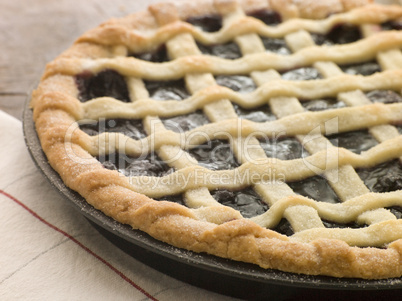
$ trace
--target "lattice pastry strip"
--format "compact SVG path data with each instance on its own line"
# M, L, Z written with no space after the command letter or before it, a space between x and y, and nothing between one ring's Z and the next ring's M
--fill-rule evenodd
M367 192L369 191L364 191ZM188 36L187 35L187 37L188 37ZM361 182L361 181L360 180L360 182Z
M361 104L356 89L364 92L376 89L400 90L402 86L402 71L391 64L392 60L400 61L401 33L395 31L368 34L360 41L344 45L312 46L310 32L326 34L337 24L344 23L359 25L366 23L380 24L402 16L401 7L368 6L319 20L291 18L296 15L322 17L323 11L314 6L308 11L299 1L279 7L277 2L244 1L241 8L237 1L216 1L201 7L203 12L222 14L223 27L215 32L206 32L182 20L189 10L198 12L194 5L180 11L175 5L154 5L137 24L131 17L106 24L82 36L73 48L48 65L38 90L34 92L32 104L38 133L50 162L68 186L82 194L91 204L123 223L127 223L175 246L258 264L263 267L311 274L371 278L401 276L401 220L382 208L400 206L401 192L371 193L353 171L357 168L368 167L402 157L402 140L396 129L388 124L398 123L402 118L402 104ZM116 172L104 169L92 156L109 155L112 151L134 157L155 152L176 171L161 177L123 177ZM334 172L348 179L353 174L360 188L354 190L335 188L343 202L333 204L314 200L295 194L287 183L309 178L318 173L330 179ZM115 70L127 83L129 100L126 104L113 97L97 97L82 104L78 102L77 78L99 73L106 69ZM232 170L207 170L186 152L210 139L229 139L223 133L231 133L230 144L240 166ZM242 218L239 212L217 202L209 192L218 189L237 190L252 186L269 206L267 212L251 219ZM246 139L255 133L272 138L278 131L302 140L314 138L305 146L310 153L308 157L288 161L267 157L257 137ZM108 132L90 136L77 129L76 121L104 118L142 119L146 134L144 138L134 139L120 133ZM351 131L368 127L380 143L366 152L359 154L331 146L322 134ZM174 80L184 78L191 96L181 101L159 101L151 99L143 81ZM201 108L211 122L183 133L169 132L160 119L191 113ZM215 84L214 75L251 75L258 87L250 93L240 93ZM376 58L381 62L384 72L365 77L343 74L336 65L370 60ZM203 45L223 44L233 41L241 48L242 56L235 61L202 54L196 43ZM337 97L344 100L348 107L319 112L305 112L298 99L315 99L321 97ZM239 119L232 104L251 109L268 104L279 119L259 122ZM313 81L288 81L280 79L277 72L309 66L319 69L325 78ZM269 9L275 8L288 21L276 26L267 25L244 12L247 7ZM293 53L288 55L280 55L265 51L261 38L285 38ZM128 55L152 51L165 44L171 60L167 62L148 62ZM360 221L372 225L359 229L328 229L323 226L323 219L337 223ZM291 238L260 227L255 222L268 228L275 228L283 216L289 220L295 233ZM149 199L167 197L183 193L188 208L172 202L156 201ZM273 177L284 175L286 183L262 179L267 170L272 170ZM196 173L208 179L199 188ZM252 161L244 153L249 146L253 146ZM368 212L382 212L382 218L368 217ZM343 4L332 7L327 12L339 12ZM338 128L326 121L339 118ZM350 247L381 246L387 245L384 249ZM227 180L214 182L213 177ZM343 186L347 181L333 184ZM196 137L196 131L204 133Z
M401 51L397 49L394 49L378 53L377 58L381 65L383 70L397 68L402 66L399 62L401 61L402 57ZM369 224L382 221L395 219L395 216L389 211L381 208L373 211L368 211L359 216L357 219L359 223L364 223ZM380 142L397 137L399 135L396 128L390 125L382 125L369 128L369 133L371 134ZM341 93L338 98L348 105L354 106L365 105L371 103L363 94L361 91L357 90L358 91ZM366 37L374 34L373 30L377 31L382 30L377 26L368 24L360 27L360 29ZM335 70L334 74L328 76L333 76L337 75ZM393 61L392 65L388 62Z
M197 49L195 44L191 35L187 34L182 34L174 37L174 38L167 42L167 50L171 58L176 59L183 56L187 56L193 54L200 54L200 51ZM211 195L207 188L198 188L200 189L190 190L185 192L184 195L187 205L191 208L201 208L201 211L205 211L200 207L211 206L217 207L216 206L220 205ZM212 76L197 74L188 74L185 77L188 89L192 94L199 90L214 84ZM225 112L227 109L228 103L224 101L220 101L219 103L214 103L207 105L203 110L207 112L207 116L214 121L219 115L218 110L224 108ZM162 25L165 25L164 22L176 22L178 17L173 17L175 14L171 12L172 18L165 21L165 14L159 13L168 10L175 9L170 5L160 4L157 10L154 10L156 20ZM210 214L202 217L205 219L212 222L217 222L216 214ZM185 162L181 162L181 167L190 166ZM183 156L179 156L180 159L175 161L183 161ZM211 213L217 209L210 209ZM184 48L179 45L188 45ZM240 217L233 214L233 217ZM211 112L208 115L208 110ZM232 118L234 113L232 112Z
M331 183L335 191L340 192L338 195L340 196L341 200L346 200L369 192L351 166L344 166L339 169L325 173L329 179L334 178L338 180L341 179L341 182ZM369 224L396 218L391 212L390 212L383 209L379 209L374 211L366 212L356 219L361 223ZM355 92L348 92L339 94L339 99L344 101L347 105L362 105L371 103L361 92L357 91ZM334 64L330 62L322 63L318 62L313 65L324 74L327 76L335 76L343 72ZM304 41L304 45L297 45L291 46L292 49L297 51L298 49L310 46L314 43L311 38L298 36L292 37L292 41ZM293 35L309 35L304 31ZM342 179L348 179L348 181L342 183ZM379 126L382 130L386 126ZM351 181L352 177L356 180ZM369 130L376 130L373 128Z
M213 105L212 110L209 104L204 110L211 112L208 116L213 121L220 121L218 120L233 118L234 111L229 101L221 101ZM301 230L315 226L323 226L317 214L316 222L312 222L315 220L311 218L312 214L308 214L310 223L306 223L306 219L302 217L300 220L298 220L301 215L298 208L292 208L287 211L295 211L296 214L290 216L291 223L294 229ZM169 51L174 57L175 53L177 58L177 52L183 52L183 50L179 48L175 48L172 44L187 45L191 44L191 41L183 41L186 39L191 39L189 35L176 37L168 43L168 50L175 49L176 53L173 51ZM244 148L244 139L234 139L232 147L236 150ZM211 75L203 79L206 81L206 86L212 85ZM243 151L236 154L240 162L244 162ZM229 15L224 18L224 22L231 21L233 20L233 16ZM194 50L189 52L188 51L189 46L184 49L187 51L184 55L194 54L192 52L198 53ZM248 142L255 145L259 142L255 139L248 139ZM265 154L260 147L260 152L254 148L253 150L258 152L260 155ZM191 75L187 75L188 82L191 82ZM310 210L314 212L316 211L311 208L307 208L303 211ZM295 194L290 191L290 195ZM285 184L276 184L280 186ZM273 182L269 185L272 186ZM189 88L191 89L191 84Z
M198 54L199 52L190 35L184 34L176 37L168 43L168 50L174 58L187 55ZM209 104L204 107L204 110L211 121L214 122L221 120L235 118L237 117L230 102L227 100L221 100L218 102ZM190 74L186 76L187 86L191 92L195 92L200 89L216 84L211 74ZM197 208L200 203L199 198L208 198L207 191L202 194L200 189L193 191L187 191L185 194L187 200L187 204L197 204ZM233 139L232 147L235 151L244 147L244 139ZM235 153L240 162L244 162L244 158L242 158L242 151L239 153ZM180 47L174 47L177 45L182 45L184 44L188 46L184 49ZM261 147L259 151L254 149L261 156L263 153ZM206 207L207 203L204 200L201 204ZM254 139L253 143L256 144L256 140ZM216 205L212 201L211 204ZM227 21L225 17L224 22Z
M325 175L329 180L330 184L341 200L345 201L345 200L371 192L364 184L358 175L351 166L343 166L338 169L332 170L326 173ZM377 222L395 219L395 215L388 211L379 208L378 210L364 213L356 219L360 223L371 224ZM294 34L298 36L292 36L290 40L293 41L304 41L304 45L294 45L290 44L291 48L296 51L302 48L310 46L314 43L306 31L302 31ZM352 98L356 100L354 103L358 102L358 97L355 91L353 92L340 93L342 94L338 97L343 100L346 104L351 105L350 99ZM326 76L335 76L342 72L340 69L336 70L336 64L330 69L333 73L331 74L327 72ZM316 62L314 66L319 67L320 62ZM326 140L326 145L330 145L330 141ZM328 64L334 64L332 63L326 63L325 67L328 67ZM311 152L315 152L314 147ZM300 37L300 35L304 36L306 37Z
M395 219L395 216L390 212L383 209L378 209L378 210L367 212L358 217L358 222L369 224L391 219ZM377 56L377 60L381 62L382 61L383 70L396 68L393 66L398 66L398 62L402 56L400 50L389 50L385 52L380 52ZM369 132L380 142L397 137L399 135L395 127L390 125L382 125L370 128ZM339 98L341 100L348 105L353 106L366 105L371 103L360 90L357 90L352 92L340 93ZM317 69L322 70L323 74L326 69L326 76L335 76L342 72L336 65L330 62L326 63L324 68L318 62L314 64ZM369 36L373 34L373 30L378 31L382 30L378 26L368 25L364 25L359 29L363 32L363 36ZM363 194L360 190L355 188L359 185L355 181L352 186L353 187L354 195ZM394 63L392 67L389 63L392 59ZM341 179L345 178L344 175L337 176ZM332 70L332 72L328 72L328 70ZM332 67L327 66L332 64Z
M296 232L311 228L324 227L315 209L308 207L293 206L284 212L284 216L290 223L294 232ZM271 206L277 201L295 194L286 183L274 180L267 183L257 183L254 185L256 190L263 196L265 201ZM249 34L250 35L236 37L235 41L238 43L243 54L255 53L260 52L265 52L265 49L261 41L258 36ZM253 72L249 75L256 81L257 85L262 85L267 77L257 72ZM235 10L230 19L231 21L236 18L241 18L244 13L240 10ZM258 223L263 223L262 216L258 216L252 219ZM255 138L254 141L250 141L251 144L255 144L259 142ZM261 158L266 158L265 152L263 154ZM282 192L279 196L278 192ZM252 47L248 48L250 44Z

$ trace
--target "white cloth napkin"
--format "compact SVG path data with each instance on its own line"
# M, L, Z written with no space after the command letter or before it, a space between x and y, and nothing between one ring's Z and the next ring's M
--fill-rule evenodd
M187 284L165 275L137 261L113 245L102 236L73 208L50 185L33 163L24 142L21 122L1 111L0 112L0 300L114 300L235 300Z

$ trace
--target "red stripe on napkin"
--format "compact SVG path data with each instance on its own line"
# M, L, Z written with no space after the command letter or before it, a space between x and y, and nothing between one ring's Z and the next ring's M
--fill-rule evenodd
M93 256L104 264L109 268L132 286L142 293L151 300L158 301L158 300L126 276L120 271L107 261L95 253L76 239L72 236L54 225L50 223L41 217L39 215L16 198L4 191L0 189L0 194L2 194L19 205L27 211L33 216L40 221L49 227L56 231L60 233L75 243L84 250L88 253Z

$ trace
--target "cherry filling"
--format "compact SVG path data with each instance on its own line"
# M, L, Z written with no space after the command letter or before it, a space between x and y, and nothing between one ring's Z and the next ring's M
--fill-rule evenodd
M239 211L244 217L249 218L263 213L268 210L268 206L263 202L255 191L251 187L240 191L218 190L211 191L211 195L220 203L227 206L231 207Z
M340 101L339 101L335 98L325 98L323 99L319 99L307 101L304 101L301 103L304 108L309 111L321 111L325 110L341 108L346 106L344 102Z
M377 62L371 61L373 62L367 62L363 63L353 64L341 66L342 71L348 74L355 75L361 75L368 76L373 74L377 72L381 72L381 68Z
M94 98L108 96L126 102L130 102L127 85L123 76L116 71L108 69L95 74L84 72L74 77L79 91L79 99L84 102ZM118 170L127 176L165 176L175 171L153 153L137 158L130 157L121 152L96 157L106 168ZM376 192L384 192L402 189L402 168L398 159L370 168L357 170L358 174L370 190ZM189 150L190 154L204 167L213 170L235 169L239 165L227 141L213 140ZM211 191L212 196L221 203L239 210L246 218L261 214L269 208L251 187L240 191L231 191L222 189ZM137 140L146 137L141 120L115 119L106 119L95 122L82 122L79 127L91 136L107 132L118 132ZM316 176L304 180L287 183L295 192L319 201L334 203L341 202L324 177ZM268 157L289 160L303 158L308 155L300 142L290 137L280 137L276 139L260 140L260 145ZM148 81L144 82L151 98L157 100L183 100L190 97L183 80L167 81ZM347 148L353 152L360 153L378 144L366 130L328 136L329 140L336 146ZM344 24L335 27L328 35L312 34L313 39L317 45L327 45L351 43L360 39L361 35L357 27ZM177 116L161 119L167 129L177 132L189 131L210 122L201 110L187 115ZM218 84L229 88L239 93L249 93L256 89L256 85L251 78L245 75L218 75L214 78ZM233 41L222 45L205 46L198 42L199 49L204 53L234 60L242 56L239 48ZM234 104L234 109L239 117L257 122L264 122L277 119L267 104L251 111ZM302 105L306 110L317 111L345 107L344 103L332 98L310 100L303 100ZM309 67L283 71L281 75L284 80L310 80L322 78L317 70ZM187 21L207 32L216 32L222 28L222 18L218 16L207 16L200 18L192 18ZM369 75L382 70L376 62L340 66L345 73ZM375 90L365 94L373 102L391 103L402 102L402 96L392 91ZM261 38L267 51L287 55L291 53L284 39ZM157 63L169 60L166 47L163 45L151 53L132 54L137 58ZM273 27L280 23L280 16L273 11L259 11L250 15ZM287 235L293 234L290 224L283 218L274 230ZM362 227L354 223L340 225L336 223L324 220L325 227ZM161 198L162 199L184 204L183 198L180 194ZM402 218L402 208L392 206L391 210L397 218ZM382 25L385 28L400 29L400 23L390 22ZM397 128L402 134L402 125Z
M187 98L191 96L186 89L184 79L169 81L144 81L145 86L149 93L150 98L157 100L182 100Z
M109 69L102 71L97 74L93 74L89 72L84 72L76 75L75 79L79 92L79 98L83 103L94 98L103 97L112 97L124 102L130 102L129 94L128 89L123 76L116 71Z
M174 171L174 169L170 167L154 153L149 154L138 158L131 157L123 153L113 153L108 155L98 156L97 159L102 163L105 168L113 170L117 170L127 176L156 176L161 177ZM80 126L81 130L92 136L108 132L121 133L133 139L139 140L147 136L143 128L141 120L119 119L103 119L96 122L89 122L81 123Z
M402 99L401 95L393 91L387 90L372 90L374 91L367 92L365 95L373 102L378 102L387 104L394 103L401 103Z
M402 28L402 22L397 20L394 20L381 24L381 28L384 30L401 30Z
M357 172L366 185L371 191L376 192L387 192L394 191L402 189L402 166L399 160L397 159L369 168L359 169L358 168Z
M202 53L206 55L210 55L226 59L233 60L242 57L242 55L240 49L235 42L231 42L224 44L222 44L207 46L197 42L197 45L201 52Z
M314 80L322 78L320 74L317 69L310 67L302 67L304 68L299 68L282 73L281 77L285 80L294 80L292 81L299 80Z
M188 151L198 162L199 165L212 170L218 170L233 169L239 166L238 162L234 156L229 143L227 141L217 140L211 140L192 149Z
M235 104L233 104L236 113L240 119L247 119L256 122L264 122L271 121L276 119L276 117L271 111L269 106L268 105L264 105L260 107L253 109L245 109Z
M223 45L218 45L206 46L200 43L197 44L202 53L216 56L228 59L236 59L242 57L239 47L235 43L231 42ZM220 30L222 26L222 20L221 16L215 15L213 16L209 16L193 18L188 19L187 22L207 32L215 32ZM265 10L259 10L250 14L250 16L258 19L270 26L278 25L281 22L281 18L279 14L273 11ZM262 38L264 46L271 51L282 54L290 54L290 51L283 39L266 38Z
M355 42L361 39L361 34L359 28L350 24L339 24L332 29L329 33L325 35L321 34L313 33L311 35L315 44L320 45L328 45L328 46L336 44L346 44Z
M242 93L249 93L256 89L257 87L251 77L247 76L240 75L228 76L224 75L220 75L215 77L217 84L231 89L237 92ZM256 122L264 122L274 120L276 119L275 115L271 111L268 105L264 105L260 107L253 109L245 109L241 107L236 104L233 104L235 111L239 118L246 119Z
M261 39L266 50L270 52L277 53L275 54L287 55L291 54L291 50L290 49L287 45L284 39L262 37Z
M148 52L135 55L136 54L131 54L131 56L133 56L139 59L151 62L155 62L159 63L167 61L169 61L169 56L168 58L167 50L165 45L163 45L153 52Z
M256 84L254 82L251 77L248 76L238 75L229 76L225 75L219 75L215 77L215 79L217 84L231 89L234 91L242 93L247 93L251 92L257 88Z
M345 148L355 153L359 154L363 152L368 150L379 143L374 139L374 137L369 134L368 131L352 131L354 132L349 132L338 134L328 136L329 141L335 146Z
M89 121L81 122L80 125L81 130L92 136L100 134L106 132L114 132L121 133L131 138L138 140L146 137L147 136L143 128L141 120L132 119L102 119L98 121Z
M222 17L219 15L205 15L207 16L195 17L191 17L185 21L200 29L205 32L215 32L220 30L222 26Z
M196 128L209 123L209 119L205 116L201 110L196 111L196 112L185 115L175 116L177 117L166 118L162 119L162 121L166 129L179 133L195 129Z
M112 170L117 170L123 174L128 177L133 176L147 176L162 177L171 173L174 172L174 168L170 167L154 153L149 154L149 155L137 158L131 157L121 153L113 153L106 155L102 156L98 156L97 159L102 163L105 168Z
M268 158L274 158L282 160L290 160L297 159L309 156L309 153L304 149L302 145L297 139L288 137L281 137L277 138L261 140L260 143Z
M259 11L255 11L248 15L254 18L258 19L265 23L267 25L271 26L275 26L281 23L282 19L280 15L277 12L268 10L257 10Z
M251 77L247 76L240 75L228 76L224 75L220 75L215 77L217 84L231 89L237 92L242 93L249 93L256 89L257 87ZM256 122L264 122L274 120L276 119L275 115L271 111L268 105L264 105L260 107L253 109L245 109L241 107L236 104L233 104L235 111L239 118L246 119Z
M398 190L402 190L402 166L400 161L397 159L370 168L360 169L356 170L362 180L369 189L374 192L389 192ZM396 206L394 207L388 208L398 219L402 218L402 206Z
M317 201L321 201L331 203L339 203L340 201L337 195L332 189L325 178L320 176L314 176L301 181L287 183L292 189L292 190L298 194L311 198Z

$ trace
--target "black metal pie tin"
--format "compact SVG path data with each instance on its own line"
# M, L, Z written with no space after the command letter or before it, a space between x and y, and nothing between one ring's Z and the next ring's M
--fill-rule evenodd
M312 300L316 299L323 300L400 300L402 289L402 278L398 278L382 280L370 280L316 276L311 276L282 272L277 270L263 269L255 265L235 261L221 258L202 253L197 253L177 248L154 239L145 233L117 222L91 206L77 193L66 187L60 177L52 168L43 152L35 130L32 113L28 98L23 115L23 128L26 145L36 165L53 187L81 214L108 240L134 258L155 269L174 278L198 287L225 295L248 300Z

